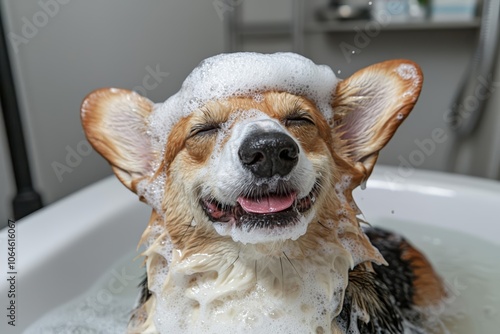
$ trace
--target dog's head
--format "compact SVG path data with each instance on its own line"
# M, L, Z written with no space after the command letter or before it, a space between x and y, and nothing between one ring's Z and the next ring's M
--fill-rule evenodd
M108 160L120 181L154 208L151 221L143 237L148 246L148 276L156 275L152 268L166 266L172 261L187 274L215 271L220 274L230 267L237 268L233 270L245 289L250 281L241 279L242 273L254 264L256 276L259 259L265 259L270 274L280 265L282 280L286 274L282 262L283 255L297 273L301 270L299 262L292 264L292 260L315 263L322 268L340 270L345 278L337 289L345 289L348 266L385 262L360 229L357 208L350 192L369 177L379 153L411 110L421 92L422 76L419 67L411 61L403 60L386 61L363 69L344 80L337 79L329 67L316 65L301 56L286 53L272 55L250 54L219 55L203 62L186 80L180 91L162 104L155 104L134 92L111 88L94 91L82 103L82 121L87 137L94 148ZM171 244L168 255L164 248L165 243ZM228 280L226 273L214 279ZM338 313L339 303L331 310Z

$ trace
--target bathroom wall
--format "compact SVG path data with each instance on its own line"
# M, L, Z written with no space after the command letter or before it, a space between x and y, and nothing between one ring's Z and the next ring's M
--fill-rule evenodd
M112 86L134 89L155 101L161 101L178 90L183 79L202 59L223 51L223 9L218 11L212 1L186 0L181 1L85 0L59 0L17 1L1 0L18 87L21 108L36 187L42 195L45 203L50 203L109 174L111 170L104 160L89 148L80 125L79 110L82 99L92 90L101 87ZM10 202L6 209L5 198L11 198L13 191L8 181L12 178L9 165L4 169L7 157L1 149L0 198L1 202L0 227L6 223L6 217L10 215ZM2 124L1 146L4 140Z
M500 180L500 97L499 91L500 87L500 66L497 64L494 76L494 80L492 86L490 87L492 96L487 104L484 115L476 131L466 141L457 140L454 149L455 155L453 171L459 173L468 174Z

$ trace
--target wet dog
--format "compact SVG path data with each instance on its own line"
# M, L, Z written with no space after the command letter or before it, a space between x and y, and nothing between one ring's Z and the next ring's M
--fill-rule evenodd
M424 256L401 236L363 224L351 193L370 176L378 155L416 103L422 85L422 75L418 65L406 60L386 61L363 69L344 80L338 80L329 67L317 65L298 55L286 53L267 55L251 53L237 53L217 56L204 61L188 77L179 92L160 105L133 92L114 88L96 90L85 99L82 106L82 121L88 139L95 149L108 160L120 181L153 208L149 224L142 237L147 274L141 297L129 324L129 333L236 333L424 333L430 320L428 310L440 304L446 295L443 283Z

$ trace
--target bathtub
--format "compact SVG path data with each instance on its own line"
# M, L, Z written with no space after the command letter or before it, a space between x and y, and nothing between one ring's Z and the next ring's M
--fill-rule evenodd
M134 249L148 221L150 208L141 202L114 177L108 177L35 213L16 223L15 231L16 253L15 273L16 289L16 327L9 326L3 313L1 318L0 333L19 333L47 311L70 300L86 290L117 260ZM368 181L366 190L356 189L355 198L367 221L374 224L384 220L411 221L461 232L500 245L500 222L497 211L500 206L500 182L425 171L402 170L395 168L378 166ZM3 277L8 276L7 244L8 230L0 231L0 258ZM4 277L0 282L0 304L4 314L11 300L7 297L10 285Z

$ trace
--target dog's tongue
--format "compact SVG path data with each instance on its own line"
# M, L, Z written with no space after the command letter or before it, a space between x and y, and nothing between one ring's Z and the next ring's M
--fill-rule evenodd
M243 197L239 197L237 200L244 210L251 213L268 213L279 212L287 209L292 205L296 198L296 194L291 194L286 196L270 196L262 198L258 200Z

